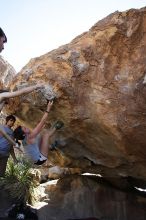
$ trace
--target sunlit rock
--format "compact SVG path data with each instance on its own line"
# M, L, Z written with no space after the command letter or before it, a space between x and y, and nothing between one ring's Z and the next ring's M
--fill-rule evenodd
M113 220L117 219L121 220L126 219L131 220L135 220L139 219L144 220L146 217L146 201L144 197L139 196L135 193L131 191L125 192L115 189L109 184L98 178L94 176L82 176L75 175L71 176L68 176L53 183L53 182L45 184L41 187L45 187L45 193L48 194L48 198L45 203L41 203L35 204L35 209L36 207L39 219L49 219L51 220L56 219L60 220L69 219L95 219L105 220L109 219Z
M138 10L134 9L123 12L116 12L110 15L98 22L87 32L77 37L71 42L56 49L42 56L32 59L20 72L11 83L10 88L15 89L35 83L44 83L45 87L44 89L21 97L14 100L12 104L6 109L7 113L15 113L19 120L31 127L34 127L43 115L46 108L47 99L56 98L52 109L46 122L46 127L48 127L58 119L64 120L64 128L58 131L55 138L64 142L56 152L50 152L49 158L53 165L59 165L63 167L79 167L82 171L99 173L104 177L113 177L123 178L129 176L146 180L146 140L145 136L146 132L146 34L146 8Z
M7 88L8 85L12 80L16 74L16 72L13 66L9 64L5 59L0 56L0 79L1 77L0 84L0 88L2 89Z

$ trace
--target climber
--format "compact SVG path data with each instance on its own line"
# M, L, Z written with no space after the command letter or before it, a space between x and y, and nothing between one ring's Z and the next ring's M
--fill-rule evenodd
M47 160L49 151L52 147L51 146L50 140L51 136L55 133L55 131L63 127L64 123L62 121L58 121L48 130L46 130L42 131L42 130L44 126L51 108L53 104L53 101L49 101L47 107L47 108L43 116L40 121L32 131L28 128L22 126L18 126L14 131L14 136L17 143L18 140L22 140L23 147L24 149L24 153L28 160L29 160L35 164L37 165L41 165L42 164Z

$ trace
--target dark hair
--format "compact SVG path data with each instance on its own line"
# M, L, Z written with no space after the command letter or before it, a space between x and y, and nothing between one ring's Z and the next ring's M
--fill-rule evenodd
M7 38L3 30L2 29L1 27L0 30L0 37L5 37L5 41L3 42L6 43L7 42Z
M13 120L15 123L16 119L15 116L11 115L8 115L6 118L6 124L9 120Z
M19 126L14 130L13 135L14 133L14 138L16 139L16 143L18 140L23 140L25 138L25 134L24 131L23 131L21 126Z

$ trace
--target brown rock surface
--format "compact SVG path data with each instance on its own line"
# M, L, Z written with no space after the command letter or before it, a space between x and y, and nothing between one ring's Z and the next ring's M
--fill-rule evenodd
M1 80L0 85L0 89L6 88L10 82L11 80L12 82L12 80L16 74L16 72L14 68L5 60L0 56L0 76Z
M42 208L38 209L38 216L40 220L45 219L53 220L54 219L58 220L77 219L92 219L96 218L100 220L136 220L145 220L146 216L146 199L137 195L133 193L129 193L123 192L113 188L106 183L96 177L92 177L80 176L76 175L74 176L69 176L65 178L59 180L56 185L52 185L52 190L49 184L48 186L49 190L48 191L49 196L45 204Z
M60 47L44 55L31 60L21 71L11 84L11 88L21 87L28 84L44 82L46 86L44 90L16 99L7 111L16 114L20 120L32 127L36 124L41 117L46 106L46 98L57 97L48 119L47 126L55 120L60 119L64 121L65 125L64 129L57 134L58 138L63 139L65 143L63 150L54 153L50 152L50 159L56 165L60 165L66 167L77 167L83 169L83 171L99 173L107 177L130 176L146 180L146 174L145 170L146 162L146 81L146 7L139 10L134 9L123 12L116 12L108 16L94 25L88 32L84 33L76 38L71 43Z

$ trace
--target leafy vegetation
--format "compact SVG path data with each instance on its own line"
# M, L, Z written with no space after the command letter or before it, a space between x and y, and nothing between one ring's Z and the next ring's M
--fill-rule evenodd
M30 171L31 166L30 165L28 162L23 160L21 163L15 164L13 163L12 159L9 159L5 176L0 178L0 186L1 186L6 190L8 191L12 199L15 199L16 202L23 203L25 204L27 201L30 205L32 203L34 195L34 190L36 186L36 183L31 174Z

